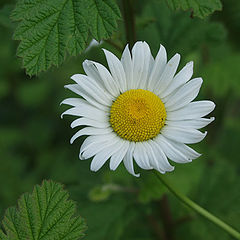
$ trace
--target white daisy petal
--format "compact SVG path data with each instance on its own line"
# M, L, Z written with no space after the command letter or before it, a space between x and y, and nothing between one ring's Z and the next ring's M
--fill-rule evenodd
M98 71L98 70L94 64L94 63L88 60L85 60L83 63L83 67L85 72L87 75L88 76L92 79L100 86L105 90L106 90L105 92L109 90L105 87L105 86L104 82L101 77ZM113 101L115 99L111 94L111 92L107 92L111 95Z
M102 140L99 145L99 143L93 143L91 146L91 148L86 149L82 154L83 159L88 159L94 156L98 153L102 151L105 148L109 148L112 144L113 139L110 141L106 141Z
M161 164L159 164L160 162L158 157L160 156L155 155L154 151L153 151L152 147L149 143L148 141L147 141L143 143L146 149L150 163L151 167L152 167L161 173L163 174L166 172L162 169L161 168Z
M80 88L78 84L68 84L70 85L65 85L65 89L66 88L83 97L88 102L94 106L104 111L108 111L109 109L110 108L97 102L92 96L88 94L89 93Z
M160 45L160 48L157 55L153 66L152 69L149 79L147 89L150 91L154 91L155 88L157 83L159 80L162 74L167 62L167 54L165 49L164 46Z
M166 125L172 126L179 127L189 128L200 129L206 126L212 122L216 118L212 117L210 119L204 118L193 119L189 120L173 121L166 121Z
M146 87L148 77L148 73L150 58L151 54L150 49L147 43L145 42L137 42L133 47L132 51L133 59L132 57L133 65L133 74L134 88L136 89L141 88L145 89Z
M111 133L113 131L112 128L108 127L110 128L101 128L89 127L85 127L74 134L70 141L71 144L79 137L86 135L99 135Z
M99 121L86 118L82 117L83 118L79 118L75 120L71 123L71 128L74 128L80 126L90 126L100 128L106 128L110 126L109 122L105 121L106 122L101 122Z
M175 162L180 163L186 163L191 161L191 159L190 159L185 155L173 146L172 145L169 140L162 135L160 135L156 137L157 144L158 143L160 145L164 152L167 156L170 159Z
M110 93L115 97L116 97L120 94L120 90L118 82L115 81L109 72L106 67L103 66L103 65L96 62L91 61L96 67L102 80L103 81L105 86L109 93Z
M112 99L110 95L100 87L92 81L92 79L82 74L76 74L71 77L71 79L72 79L78 84L80 89L82 89L90 95L97 101L102 104L107 106L111 106L112 102Z
M174 167L170 165L170 164L167 159L166 155L163 151L161 147L157 142L153 140L149 140L148 142L152 148L153 151L155 156L157 157L159 166L159 167L157 168L162 169L163 172L169 172L174 170Z
M108 65L110 69L113 79L114 79L116 80L114 81L119 83L120 90L121 92L125 92L127 89L126 77L125 74L124 69L121 62L114 54L110 52L105 49L103 49L108 63Z
M180 127L182 128L171 126L164 126L166 127L162 128L161 133L162 134L166 137L172 140L177 141L182 143L191 144L196 143L202 141L205 136L206 136L207 132L203 133L195 129L184 128Z
M197 158L201 156L201 154L200 154L188 146L182 143L181 143L174 141L170 140L172 139L167 139L168 142L177 150L187 157L187 158L192 160Z
M65 115L70 115L82 117L86 117L87 118L104 122L108 121L109 116L108 116L109 114L93 106L85 104L83 104L80 106L71 108L67 110L63 113L62 113L61 117L63 117Z
M87 104L89 103L85 100L80 98L69 98L64 100L59 104L61 105L63 104L72 106L77 107L75 106L80 106L86 103Z
M180 60L180 56L179 54L175 54L169 61L164 69L164 70L159 80L156 84L155 88L154 88L153 92L160 96L171 83L173 79L175 73L176 73L178 65L179 65Z
M190 81L183 86L178 89L175 93L173 93L165 104L167 111L174 111L182 107L183 107L195 99L199 92L201 85L203 81L201 78L197 78Z
M139 167L141 167L143 169L152 169L152 167L150 165L148 157L143 144L144 143L138 142L135 145L135 150L134 148L133 156L135 160Z
M193 62L188 62L183 69L174 77L172 82L168 86L165 91L161 93L161 97L163 98L170 94L176 89L190 80L193 74Z
M150 75L151 75L155 61L153 56L152 55L151 53L150 56L149 63L148 76L146 89L148 89Z
M141 80L139 85L139 89L140 88L146 89L147 87L150 74L152 66L151 65L151 64L154 60L150 50L149 45L145 42L143 42L144 58L144 69L141 76Z
M110 146L112 141L116 138L116 134L110 133L106 134L100 135L93 135L86 138L83 143L80 149L79 156L80 159L86 159L91 157L97 153L102 149L107 146Z
M133 152L135 147L135 143L130 141L128 150L123 160L125 166L129 173L136 177L139 177L140 175L141 174L136 174L134 170L133 161Z
M119 165L125 156L128 150L129 146L129 142L124 140L122 140L120 149L116 152L113 154L112 155L110 161L110 169L112 170L116 170L116 169Z
M128 45L127 44L123 52L121 60L125 73L126 77L127 89L132 89L134 88L133 79L133 65L131 56Z
M175 111L169 112L167 112L167 120L183 120L200 118L208 114L214 110L215 106L215 104L211 101L196 101L188 104L182 108Z
M104 164L112 155L113 154L118 151L120 147L119 145L120 139L116 137L115 139L111 141L111 145L106 147L96 154L93 159L91 163L90 169L93 171L98 171Z

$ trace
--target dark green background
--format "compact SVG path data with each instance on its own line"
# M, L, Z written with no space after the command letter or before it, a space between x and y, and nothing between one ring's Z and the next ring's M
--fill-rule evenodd
M133 178L121 165L116 172L111 172L106 164L98 173L92 173L89 169L90 161L80 161L77 156L82 139L70 145L69 141L75 130L70 129L70 123L74 118L70 116L61 121L60 115L67 107L59 105L62 100L74 95L62 87L70 83L70 75L82 72L82 63L85 58L106 64L101 47L109 49L119 56L120 52L107 43L91 49L77 58L66 57L65 63L57 69L53 68L37 77L29 78L21 67L21 60L16 57L17 42L12 40L15 24L9 20L10 13L14 6L15 1L1 1L0 6L0 147L0 216L3 217L5 208L15 204L22 192L31 191L34 185L45 179L51 179L63 183L70 192L72 198L77 202L79 213L86 219L88 226L86 239L93 240L138 239L142 240L153 239L173 240L186 239L226 240L231 239L226 233L180 204L157 180L150 171L141 171L141 178ZM169 181L181 191L189 196L199 204L240 230L240 159L239 155L240 127L240 2L236 0L223 0L223 11L214 13L211 17L203 20L190 18L190 12L171 12L163 1L145 0L136 6L136 21L137 39L147 41L155 55L161 42L167 48L169 58L178 52L182 55L181 66L194 59L194 77L203 77L204 81L198 100L208 99L216 102L216 108L212 114L217 119L207 128L208 134L205 140L193 147L203 155L188 165L173 164L177 167L174 172L166 175ZM119 21L119 31L113 35L113 41L121 46L125 45L123 22Z

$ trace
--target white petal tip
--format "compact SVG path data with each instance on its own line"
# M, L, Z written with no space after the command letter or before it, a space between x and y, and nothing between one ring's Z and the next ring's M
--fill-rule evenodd
M70 77L70 78L75 81L77 80L81 80L79 78L79 74L75 74Z
M109 51L107 49L103 48L102 49L104 53L108 53Z
M93 167L91 163L90 169L91 171L96 172L99 170L99 169L94 166Z
M174 171L175 167L173 166L171 166L168 170L167 168L167 172L171 172Z
M202 156L202 154L198 153L198 156L195 158L198 158Z
M111 171L115 171L119 165L120 164L116 165L111 164L111 160L109 166L109 167Z
M81 155L83 154L79 154L79 159L81 160L85 160L85 158Z
M86 59L85 61L84 59L83 65L90 65L91 61L90 63L90 60Z
M176 52L175 57L180 58L181 57L179 53L177 53Z
M59 105L62 106L60 105L64 104L65 99L64 101L63 99L62 103L61 101Z
M203 79L200 77L196 79L200 82L201 85L203 83Z
M215 117L211 117L210 120L211 122L215 120Z
M181 57L179 53L177 53L171 58L173 59L178 62L179 62Z
M212 103L213 107L213 111L215 109L216 105L213 101Z

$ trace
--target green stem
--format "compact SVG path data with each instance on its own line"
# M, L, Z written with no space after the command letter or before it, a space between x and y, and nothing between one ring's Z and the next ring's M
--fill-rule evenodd
M134 0L122 0L123 12L123 13L125 28L127 42L128 42L130 47L131 49L136 41L135 23L135 19L134 10L133 5L134 7Z
M218 218L201 207L191 200L186 196L181 193L173 187L168 183L163 175L158 172L154 170L154 172L158 179L167 187L169 191L173 193L179 200L192 209L215 224L219 227L226 231L228 233L233 237L240 240L240 233L236 230Z

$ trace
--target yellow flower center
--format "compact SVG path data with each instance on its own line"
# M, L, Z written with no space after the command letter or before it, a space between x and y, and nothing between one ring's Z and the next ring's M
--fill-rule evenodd
M110 114L110 123L113 129L120 137L130 141L139 142L148 140L158 135L161 129L164 125L166 117L166 111L163 103L159 97L153 93L147 90L139 89L133 89L125 92L119 96L114 102L111 107Z

